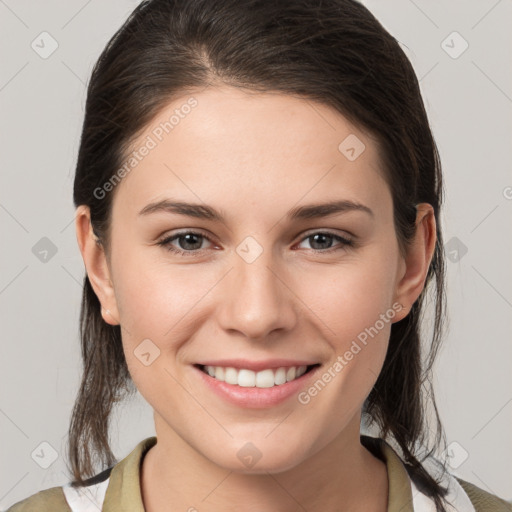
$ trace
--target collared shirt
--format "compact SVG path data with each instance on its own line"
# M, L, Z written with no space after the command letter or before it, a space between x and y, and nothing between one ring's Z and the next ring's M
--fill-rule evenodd
M118 463L88 480L89 485L75 488L68 483L61 487L55 487L41 491L12 506L7 512L96 512L100 510L106 512L144 512L140 481L140 471L142 460L149 449L156 444L157 438L153 436L138 443L131 453ZM383 440L362 435L361 442L376 456L385 462L388 476L388 512L436 512L433 500L420 492L410 477L401 459L391 446ZM512 505L501 499L445 472L441 483L449 488L448 500L452 504L446 509L451 512L512 512Z

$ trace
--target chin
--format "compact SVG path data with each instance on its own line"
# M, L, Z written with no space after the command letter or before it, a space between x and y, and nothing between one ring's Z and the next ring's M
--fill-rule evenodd
M294 468L302 463L306 456L304 453L297 453L293 448L288 445L285 452L282 445L280 447L270 446L260 449L253 444L248 442L243 444L240 448L235 449L235 457L227 456L231 453L231 449L224 450L223 453L216 453L209 457L210 461L219 466L234 473L245 474L264 475L269 473L276 474L284 472Z

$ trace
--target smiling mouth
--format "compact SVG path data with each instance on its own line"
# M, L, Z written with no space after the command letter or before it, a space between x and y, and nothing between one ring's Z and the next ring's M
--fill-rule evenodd
M236 386L245 387L269 388L282 385L297 379L309 372L314 368L321 365L317 364L306 366L296 366L282 367L275 369L266 369L256 372L248 369L216 366L208 366L197 364L196 367L211 377L222 382Z

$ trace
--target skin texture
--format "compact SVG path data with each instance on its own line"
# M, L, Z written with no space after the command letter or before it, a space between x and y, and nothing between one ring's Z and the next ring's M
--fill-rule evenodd
M362 404L375 383L385 357L392 322L402 319L422 291L435 244L435 221L431 205L419 204L416 236L404 258L400 253L393 223L392 197L381 170L377 142L334 110L322 104L277 93L250 93L226 86L205 89L173 99L132 145L136 150L156 127L192 96L199 102L117 185L113 204L111 253L106 256L91 232L88 208L80 205L76 217L77 239L91 283L102 304L105 323L122 325L123 346L129 370L138 390L153 408L158 442L143 460L141 482L144 503L147 511L186 510L194 506L198 511L295 511L302 507L309 511L362 510L386 511L388 482L385 465L360 444L359 431ZM208 390L192 365L202 360L229 358L291 358L317 361L327 370L360 334L395 304L404 306L308 404L300 404L295 395L279 405L258 410L234 406ZM148 204L165 198L210 205L225 216L225 223L163 212L137 215ZM373 211L373 216L361 211L350 211L318 219L288 221L285 214L294 207L342 199L363 203ZM210 238L176 239L168 244L197 256L174 254L156 242L186 229L195 229ZM352 133L365 143L365 150L352 162L337 148ZM161 354L147 367L133 353L143 339L151 339ZM235 251L248 235L255 239L263 252L250 264ZM263 456L253 468L244 467L236 453L248 442L252 442ZM315 239L308 237L324 232L353 239L355 246L345 246L335 238Z

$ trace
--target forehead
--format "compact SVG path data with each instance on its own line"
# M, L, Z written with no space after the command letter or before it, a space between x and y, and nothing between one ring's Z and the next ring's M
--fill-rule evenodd
M123 215L130 215L144 207L146 203L170 195L187 200L240 208L248 205L266 212L280 204L288 208L308 200L347 198L362 202L374 202L387 186L384 181L376 141L335 110L321 103L280 93L257 93L226 86L198 91L175 98L155 117L132 144L126 160L126 172L116 191L115 209L123 209Z

